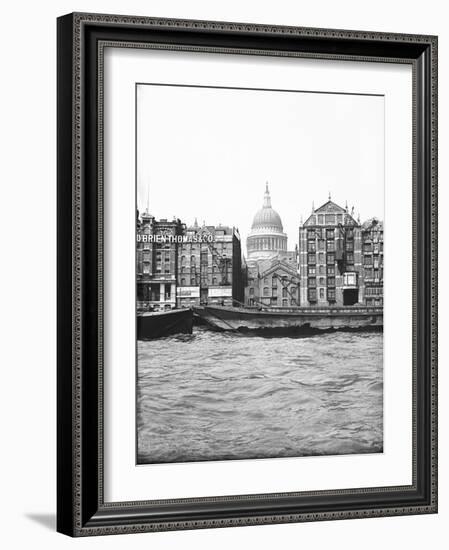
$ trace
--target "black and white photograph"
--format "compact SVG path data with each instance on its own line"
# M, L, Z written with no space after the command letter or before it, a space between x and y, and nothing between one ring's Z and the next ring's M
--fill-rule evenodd
M136 83L136 358L136 464L147 464L383 453L384 382L383 339L384 273L385 99L382 94L338 93L316 90L215 87L144 82Z
M449 416L448 331L449 286L443 283L449 260L439 235L449 203L449 185L437 185L449 179L448 147L449 39L447 2L336 2L163 0L24 2L4 3L2 85L2 269L2 482L1 539L4 550L74 550L77 538L82 550L268 550L297 547L314 550L389 550L400 540L401 550L440 550L447 546L449 514Z

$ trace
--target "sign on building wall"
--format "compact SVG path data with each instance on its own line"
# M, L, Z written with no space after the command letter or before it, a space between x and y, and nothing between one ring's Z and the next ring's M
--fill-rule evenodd
M226 287L219 287L209 288L209 292L208 293L209 297L213 298L214 297L218 298L219 297L232 297L232 289L231 285Z
M178 287L177 290L177 297L182 298L199 298L200 294L200 290L198 286L194 286L192 287Z

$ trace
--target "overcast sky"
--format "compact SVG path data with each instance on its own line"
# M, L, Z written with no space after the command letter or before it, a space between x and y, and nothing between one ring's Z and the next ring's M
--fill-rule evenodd
M256 211L262 207L265 182L269 182L273 208L280 214L290 249L297 243L297 231L301 216L305 220L311 212L312 200L317 208L326 201L330 192L333 201L344 207L346 201L363 220L375 216L383 220L384 204L384 97L374 96L187 87L139 85L137 89L137 199L139 210L144 210L149 198L149 212L158 218L179 218L190 226L196 216L199 222L211 225L220 223L238 227L244 244Z

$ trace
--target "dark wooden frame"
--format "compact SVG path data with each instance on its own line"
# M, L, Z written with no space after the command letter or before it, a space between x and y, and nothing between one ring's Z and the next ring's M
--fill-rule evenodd
M430 36L304 28L88 14L69 14L58 19L58 407L58 467L57 530L75 536L275 523L437 512L437 133L437 37ZM225 497L130 503L104 503L102 471L102 151L102 47L108 42L127 47L133 46L212 51L221 51L225 54L282 55L351 60L409 63L413 68L413 115L414 133L413 156L413 230L414 234L413 289L414 342L413 357L413 482L410 486Z

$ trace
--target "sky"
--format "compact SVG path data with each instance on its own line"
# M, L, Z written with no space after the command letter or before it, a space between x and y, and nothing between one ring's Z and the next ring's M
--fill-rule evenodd
M145 210L148 204L150 213L157 218L179 218L190 226L197 217L199 224L237 226L244 245L255 213L262 205L266 181L269 185L273 208L280 214L291 250L297 242L298 224L310 215L313 202L316 209L327 201L330 194L333 201L344 207L346 202L363 221L374 216L383 219L384 207L384 96L209 88L144 84L137 86L137 203L140 211Z

